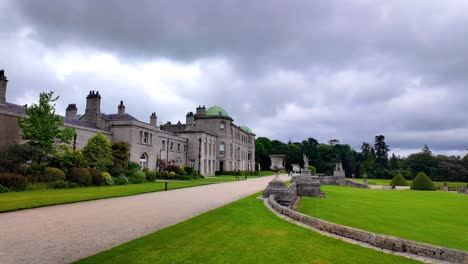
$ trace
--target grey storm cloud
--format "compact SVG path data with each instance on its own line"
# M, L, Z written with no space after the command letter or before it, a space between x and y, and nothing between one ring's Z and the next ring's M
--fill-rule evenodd
M468 145L468 74L468 18L464 13L468 5L465 1L226 1L219 0L167 1L18 1L0 1L0 9L7 11L0 21L0 47L1 65L18 88L8 92L18 103L47 86L59 91L63 99L84 105L83 99L88 89L102 90L108 94L103 103L108 112L114 111L118 101L125 98L128 110L143 120L156 108L161 118L183 121L184 115L198 104L220 104L240 123L250 125L258 135L287 140L301 140L307 137L314 137L322 141L337 138L358 148L362 141L371 141L376 134L385 134L390 146L401 151L419 149L426 143L436 151L463 155ZM199 64L202 76L194 83L175 82L172 91L176 96L175 101L149 99L131 89L132 84L89 73L83 74L74 73L58 81L52 68L41 64L42 55L49 51L66 53L74 50L109 53L129 67L152 61L166 60L183 65ZM27 38L37 49L12 43ZM155 94L161 88L153 87Z

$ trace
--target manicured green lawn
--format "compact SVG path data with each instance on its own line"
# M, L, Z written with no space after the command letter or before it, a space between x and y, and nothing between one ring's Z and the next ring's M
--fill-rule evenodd
M386 254L323 236L285 221L271 213L263 204L262 200L255 199L258 194L246 198L146 236L82 260L77 263L121 263L125 264L140 263L304 263L420 263L406 258Z
M305 197L301 200L298 211L324 220L378 233L391 235L408 239L457 249L468 250L468 195L436 191L412 191L372 190L338 186L322 186L322 190L327 195L324 199Z
M390 185L391 180L389 179L368 179L368 184L371 185L386 185L386 186ZM453 187L460 187L467 186L468 182L447 182L447 185ZM444 185L444 182L434 182L435 185L442 186ZM356 179L357 182L363 182L363 179ZM408 180L407 179L408 184L411 184L412 181Z
M22 209L39 207L43 206L61 204L99 199L106 198L124 196L139 194L150 192L162 191L165 187L162 181L148 183L111 186L88 187L68 189L49 189L33 191L13 192L4 193L0 194L0 212L12 211ZM216 179L206 178L204 179L182 182L178 181L168 182L168 189L175 189L229 181L229 179Z

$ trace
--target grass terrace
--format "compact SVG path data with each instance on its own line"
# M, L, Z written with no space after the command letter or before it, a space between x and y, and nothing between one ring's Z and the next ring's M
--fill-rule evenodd
M10 192L0 194L0 212L12 211L22 209L77 202L108 198L126 196L166 190L164 181L157 181L140 184L134 184L107 186L86 187L66 189L51 189L35 190L19 192ZM234 181L234 179L214 178L207 178L189 181L168 181L168 190L197 186L216 183Z
M262 263L385 263L393 264L398 263L419 263L419 262L401 257L387 254L320 235L307 229L297 226L278 217L271 212L263 205L263 201L255 198L260 194L256 194L175 225L79 261L76 263L121 263L125 264L136 263Z
M455 193L431 191L412 191L372 190L338 186L322 185L322 190L326 195L325 199L305 197L301 200L298 211L324 220L373 232L390 235L440 246L464 250L468 250L468 196Z

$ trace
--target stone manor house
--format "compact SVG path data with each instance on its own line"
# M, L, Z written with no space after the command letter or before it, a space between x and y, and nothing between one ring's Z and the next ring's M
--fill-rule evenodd
M99 132L109 138L111 142L127 142L130 146L130 159L144 167L156 170L159 160L181 166L192 166L201 174L207 176L214 175L215 171L255 170L255 135L248 127L235 125L234 121L222 107L214 106L208 109L204 106L197 107L195 113L191 112L187 114L185 123L170 124L171 122L158 126L156 113L152 113L149 119L149 123L139 120L127 113L123 101L117 106L116 113L108 114L101 112L101 96L98 91L90 91L86 98L86 108L83 114L79 114L76 104L69 104L64 118L64 126L74 128L76 133L72 143L73 149L82 149L86 144L88 139ZM18 122L18 117L25 116L25 107L6 102L7 80L3 70L0 73L0 148L20 142L21 138Z

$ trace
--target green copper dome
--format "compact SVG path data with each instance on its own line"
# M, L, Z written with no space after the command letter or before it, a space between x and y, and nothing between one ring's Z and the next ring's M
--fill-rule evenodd
M246 132L251 133L252 133L252 131L249 127L245 126L241 125L243 126L240 126L241 129Z
M224 116L228 117L229 116L227 112L222 108L221 107L214 105L216 106L211 107L206 110L206 115L211 116Z

